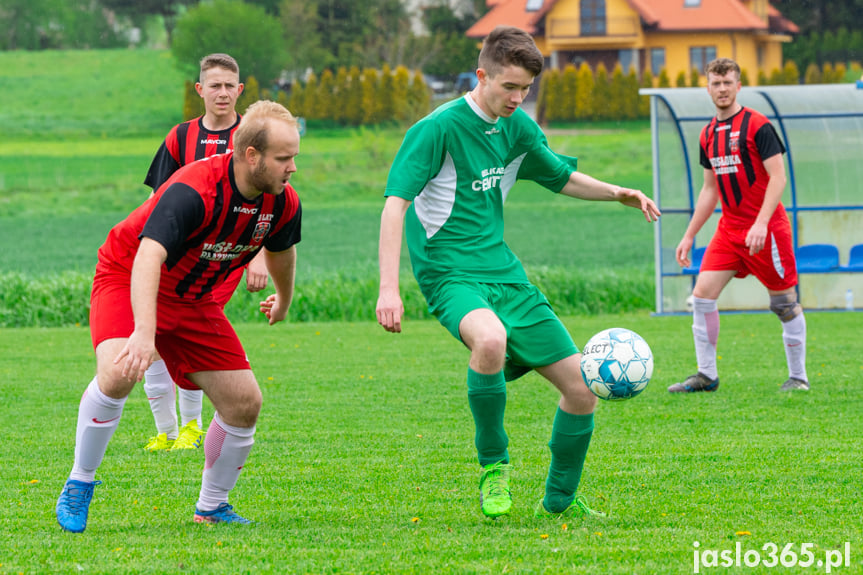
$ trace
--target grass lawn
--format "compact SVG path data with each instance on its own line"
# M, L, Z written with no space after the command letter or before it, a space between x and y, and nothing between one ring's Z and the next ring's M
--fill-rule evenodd
M514 470L512 515L494 522L481 517L477 499L477 468L464 386L467 352L434 321L409 322L403 335L387 334L372 322L238 326L265 397L253 451L231 499L239 512L259 522L252 528L193 525L191 516L200 481L204 453L148 454L141 449L154 425L141 388L134 389L102 466L87 531L82 536L60 532L53 515L54 504L72 463L77 404L95 366L86 328L0 330L0 347L16 351L0 356L0 394L16 416L0 449L6 470L1 490L8 509L0 518L0 571L11 573L86 572L90 573L189 572L236 573L693 573L693 551L758 550L767 562L770 547L810 542L817 560L849 543L851 567L833 567L833 573L862 573L860 447L859 432L863 347L855 314L809 313L811 393L782 394L777 390L786 373L779 326L772 314L723 315L719 365L723 383L718 393L692 396L669 395L664 388L694 368L689 318L639 315L564 318L580 346L595 332L618 324L638 331L652 346L656 361L655 377L644 393L629 402L599 404L592 444L580 490L594 506L610 514L606 519L535 521L530 512L542 493L556 393L535 373L509 384L507 420ZM825 570L760 566L742 569L702 568L701 572L821 573Z

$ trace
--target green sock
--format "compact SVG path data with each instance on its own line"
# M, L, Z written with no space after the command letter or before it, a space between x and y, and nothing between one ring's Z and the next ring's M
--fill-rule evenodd
M506 401L506 387L503 371L493 374L480 374L469 368L467 378L469 404L476 426L475 443L480 464L483 466L502 461L508 464L509 458L507 450L508 440L503 424Z
M570 414L558 408L554 421L551 438L549 445L552 457L546 484L546 492L543 502L545 509L553 513L563 512L573 501L579 484L594 425L593 414L582 415Z

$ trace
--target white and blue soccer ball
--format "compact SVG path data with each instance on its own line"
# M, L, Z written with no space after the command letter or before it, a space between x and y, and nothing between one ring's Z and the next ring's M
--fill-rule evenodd
M591 337L582 352L581 367L582 376L590 391L601 399L614 401L629 399L641 393L646 387L653 373L653 354L647 342L635 332L624 328L611 328L602 331Z

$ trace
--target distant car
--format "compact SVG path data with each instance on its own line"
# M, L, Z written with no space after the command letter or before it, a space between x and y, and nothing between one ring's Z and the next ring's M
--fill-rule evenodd
M435 94L442 94L446 92L446 82L443 80L434 76L424 74L423 78L426 84L429 88Z
M455 92L464 93L470 91L476 86L478 82L477 77L475 72L466 72L458 74L458 75L454 85Z

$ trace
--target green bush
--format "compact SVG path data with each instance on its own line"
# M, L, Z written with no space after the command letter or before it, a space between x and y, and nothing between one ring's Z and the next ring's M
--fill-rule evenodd
M658 88L667 88L671 87L670 78L667 70L664 66L660 71L659 75L658 84Z
M245 81L251 75L268 85L278 76L287 59L281 25L277 19L267 14L263 8L238 0L216 0L193 6L177 20L171 44L171 49L178 67L190 76L198 74L201 58L207 54L223 52L232 55L240 65L241 81Z
M185 83L184 96L183 117L183 121L187 121L205 114L205 109L203 100L197 92L195 85L197 83L187 80Z
M790 60L785 63L783 70L783 83L787 85L796 85L800 83L800 75L799 70L794 61Z
M613 119L612 112L610 108L611 94L611 85L609 80L608 71L604 64L598 63L595 73L595 81L593 89L593 119L602 121L605 120Z
M650 96L638 96L638 115L643 118L650 118ZM650 70L648 69L643 73L640 88L653 88L653 76Z
M0 273L0 327L45 327L83 325L88 325L90 290L93 276L76 272L64 272L56 275L44 276L35 279L20 273Z
M239 113L243 115L250 105L258 101L262 97L257 79L253 76L249 76L244 84L244 90L240 95L236 103L236 108Z
M560 77L559 89L560 97L556 105L559 107L559 115L561 120L569 122L576 120L576 102L578 82L578 72L574 65L569 64L565 67Z
M409 107L411 114L410 122L418 120L427 114L430 108L431 98L429 89L424 80L423 75L418 71L414 71L408 95L409 101Z

